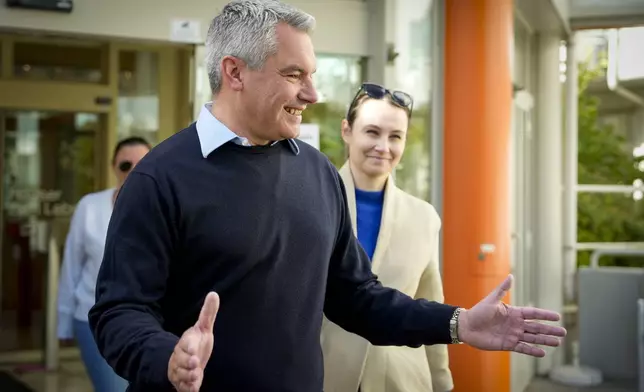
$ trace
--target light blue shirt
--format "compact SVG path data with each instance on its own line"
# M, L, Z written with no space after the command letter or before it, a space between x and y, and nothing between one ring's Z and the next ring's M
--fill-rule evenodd
M212 106L212 101L202 107L196 124L197 132L203 157L205 158L222 145L232 140L239 145L251 146L251 143L245 138L238 136L217 119L211 112ZM291 149L295 155L299 155L299 148L294 139L287 139ZM280 141L275 141L270 145L274 145Z
M57 305L58 311L58 337L62 339L69 339L73 337L73 323L74 319L87 322L89 309L95 304L95 290L98 273L102 262L107 230L113 207L113 197L115 188L85 195L78 203L73 214L64 249L63 260L59 278Z

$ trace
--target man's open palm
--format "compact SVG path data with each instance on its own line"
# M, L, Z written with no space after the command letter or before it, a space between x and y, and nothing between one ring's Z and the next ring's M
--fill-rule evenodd
M533 346L533 344L557 347L560 343L560 338L566 336L566 330L562 327L546 324L536 321L559 321L560 317L559 313L537 308L508 306L501 301L511 287L513 278L510 274L494 291L473 307L461 315L459 322L459 336L462 341L472 346L483 350L504 351L512 351L537 357L544 357L545 351L541 348Z
M203 381L204 371L212 352L214 343L214 335L213 337L214 324L219 307L220 301L216 293L212 292L207 295L196 324L186 331L178 342L170 359L168 369L168 378L178 392L198 392Z

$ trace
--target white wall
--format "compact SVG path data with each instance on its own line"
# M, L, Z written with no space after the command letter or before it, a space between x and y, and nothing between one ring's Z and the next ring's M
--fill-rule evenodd
M553 7L559 16L567 31L569 28L570 11L571 5L571 0L550 0Z
M591 28L620 27L638 25L644 23L644 0L570 0L570 25L575 29Z
M171 33L171 22L175 17L200 21L202 38L205 36L209 22L227 1L219 0L75 0L72 14L6 8L3 0L0 6L0 29L24 29L69 34L79 34L130 39L139 39L161 41L169 41ZM313 37L317 52L367 55L367 23L368 15L366 2L359 0L292 0L287 1L316 16L318 28Z

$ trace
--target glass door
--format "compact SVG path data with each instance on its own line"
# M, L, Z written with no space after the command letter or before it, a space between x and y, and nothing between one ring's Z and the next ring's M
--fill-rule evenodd
M70 220L75 205L82 196L97 189L99 185L101 169L100 160L102 153L96 149L101 145L103 114L91 113L21 110L0 111L3 150L2 159L2 191L1 232L2 238L0 264L1 275L0 334L0 354L9 352L44 351L47 304L55 304L55 299L48 298L49 254L50 239L55 238L58 250L62 251Z
M56 301L58 274L63 248L74 207L82 196L114 184L109 155L119 139L134 135L144 136L154 145L187 125L191 121L190 66L192 47L163 44L149 44L107 41L89 41L79 38L26 36L0 34L0 169L2 181L0 193L0 363L45 363L47 369L56 369L58 358L77 358L78 350L74 347L59 347L56 331Z

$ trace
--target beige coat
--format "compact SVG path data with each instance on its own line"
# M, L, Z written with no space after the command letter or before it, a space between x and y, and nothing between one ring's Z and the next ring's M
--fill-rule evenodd
M437 345L418 348L373 346L357 335L347 332L325 318L323 322L321 341L324 357L325 373L324 392L357 392L359 384L362 392L445 392L453 389L453 381L448 365L447 345ZM436 211L431 205L400 190L390 177L386 185L381 225L372 262L372 269L384 285L395 288L411 296L442 302L444 298L438 262L440 219ZM349 207L354 231L357 236L355 187L348 163L341 168L340 173L346 188Z

